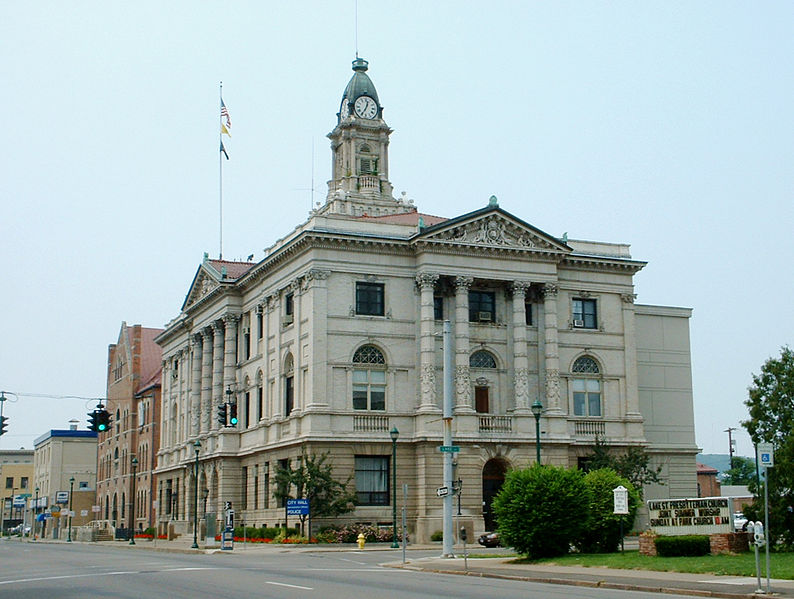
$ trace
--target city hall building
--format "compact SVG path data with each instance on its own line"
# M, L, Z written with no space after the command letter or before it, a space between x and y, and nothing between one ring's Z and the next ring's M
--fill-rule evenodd
M487 198L478 210L445 218L421 213L411 201L393 197L388 154L390 132L364 59L356 59L331 134L332 173L327 198L304 222L266 250L261 262L231 262L203 257L180 312L156 339L163 349L161 437L156 469L158 522L171 522L183 534L191 530L197 488L199 520L205 512L221 515L224 503L231 500L238 520L251 525L284 525L285 509L274 497L274 472L306 454L330 454L336 478L354 486L359 501L354 511L336 520L392 525L393 468L402 508L402 484L408 484L407 517L411 538L421 543L442 527L442 458L442 321L450 320L453 361L455 476L462 481L460 522L478 531L494 528L491 501L509 469L530 466L536 457L536 422L531 406L539 400L541 462L575 468L590 454L597 435L617 449L642 445L662 471L664 485L645 488L646 498L694 496L697 492L688 309L636 304L633 276L647 264L631 257L628 245L554 237ZM224 428L217 418L219 404L235 403L239 424ZM399 430L393 462L391 429Z

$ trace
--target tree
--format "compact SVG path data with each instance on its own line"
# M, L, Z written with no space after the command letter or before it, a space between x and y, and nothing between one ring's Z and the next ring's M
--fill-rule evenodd
M634 487L642 499L643 493L643 486L647 484L665 484L660 477L662 466L654 468L649 465L650 457L643 447L631 446L622 453L616 453L613 447L603 438L596 436L593 452L587 459L587 470L596 470L604 468L609 468L615 471L618 475L627 479Z
M579 470L537 464L528 469L510 471L492 505L499 524L498 529L501 543L531 558L550 557L566 554L572 544L578 540L588 525L589 490L584 481L584 474Z
M724 472L721 484L726 485L749 485L755 482L756 473L754 460L750 458L739 456L733 457L733 467Z
M308 456L302 453L295 468L289 467L285 468L277 467L275 474L275 488L274 495L278 500L294 498L308 499L312 517L318 518L327 517L334 517L352 511L355 506L357 498L354 492L348 491L347 486L351 480L350 476L344 483L334 479L332 465L327 463L329 453L324 453L318 456L313 454ZM303 532L306 515L300 515L301 531ZM293 488L295 489L295 496L290 495Z
M577 547L583 552L590 553L606 553L616 551L621 541L621 531L628 532L633 524L637 509L641 501L639 494L632 483L608 467L596 470L591 470L585 475L584 480L590 491L589 513L590 517L589 525L576 542ZM628 494L628 502L629 514L614 514L614 497L613 490L620 486L626 487Z
M787 346L782 348L780 358L770 358L762 365L760 374L752 376L752 384L748 389L748 398L745 402L751 417L742 423L756 445L760 442L773 442L775 457L774 467L767 469L770 518L768 529L771 544L780 543L789 548L794 547L794 352ZM763 489L759 489L755 504L745 511L757 519L763 514Z

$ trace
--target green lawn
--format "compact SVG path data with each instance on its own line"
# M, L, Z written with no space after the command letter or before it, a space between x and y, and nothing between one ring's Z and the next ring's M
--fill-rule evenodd
M564 566L604 567L610 568L666 571L737 576L756 576L755 557L752 551L739 554L710 555L698 557L672 557L668 558L644 556L635 550L623 553L603 554L571 554L561 557L536 560L517 559L515 563L543 563ZM771 553L770 558L771 577L781 579L794 579L794 553ZM762 577L766 577L765 566L765 555L762 549L760 556Z

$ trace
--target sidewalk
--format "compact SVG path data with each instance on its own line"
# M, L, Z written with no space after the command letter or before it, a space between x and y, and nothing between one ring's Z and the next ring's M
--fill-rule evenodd
M521 580L533 582L614 589L709 597L736 598L759 597L755 593L758 588L757 578L753 578L636 570L558 566L543 564L520 564L510 563L516 558L478 558L468 559L468 568L462 556L451 559L436 557L410 560L405 563L393 562L381 564L386 567L401 568L429 572ZM781 597L794 597L794 581L771 579L770 584L771 594ZM766 590L766 578L761 578L762 589Z

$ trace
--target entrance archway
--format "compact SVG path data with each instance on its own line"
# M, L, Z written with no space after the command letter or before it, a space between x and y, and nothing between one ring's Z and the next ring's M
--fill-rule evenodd
M497 523L491 507L493 499L498 493L504 481L508 465L506 461L502 458L494 458L485 463L483 468L482 477L483 517L486 531L495 531Z

